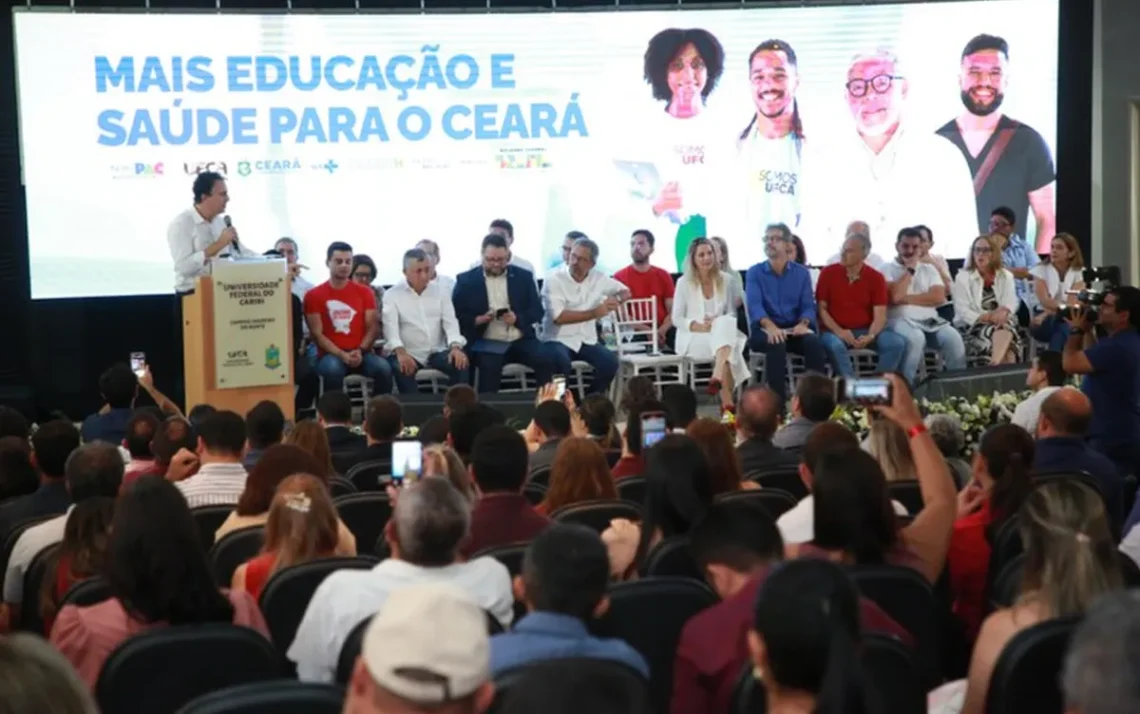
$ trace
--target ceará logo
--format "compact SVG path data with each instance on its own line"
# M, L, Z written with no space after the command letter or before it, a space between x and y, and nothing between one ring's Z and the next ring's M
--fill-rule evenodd
M134 167L136 176L160 176L164 175L164 164L161 162L155 164L135 163Z

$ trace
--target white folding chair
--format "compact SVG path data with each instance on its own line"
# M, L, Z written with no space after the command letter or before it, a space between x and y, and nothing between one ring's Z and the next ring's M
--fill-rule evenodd
M630 299L622 302L614 316L614 322L619 368L614 385L614 394L620 396L624 381L635 376L648 375L657 387L669 384L685 383L685 361L681 356L661 353L658 343L657 299L651 297Z
M535 388L532 382L535 372L525 365L517 363L509 363L502 366L499 393L514 393L527 391ZM480 387L482 369L476 369L474 388L478 391Z
M418 370L415 375L418 389L420 393L439 394L446 392L450 385L450 379L447 374L441 371L426 367Z
M343 384L343 391L349 398L351 404L354 423L362 423L366 415L366 406L372 395L374 387L374 381L363 375L352 374L345 376Z

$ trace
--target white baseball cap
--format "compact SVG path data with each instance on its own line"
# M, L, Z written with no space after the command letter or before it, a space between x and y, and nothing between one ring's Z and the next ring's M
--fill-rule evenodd
M467 697L491 678L487 614L456 586L444 583L409 586L393 592L368 627L362 643L362 657L366 667L377 684L397 696L418 704L439 704Z

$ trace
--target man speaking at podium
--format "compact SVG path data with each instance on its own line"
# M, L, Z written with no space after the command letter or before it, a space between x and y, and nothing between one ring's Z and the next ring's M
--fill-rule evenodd
M209 274L212 258L238 255L251 256L259 255L241 244L228 216L222 217L229 200L225 178L217 172L201 172L193 182L194 205L179 213L168 227L168 242L174 264L175 280L175 290L180 296L193 292L196 278Z

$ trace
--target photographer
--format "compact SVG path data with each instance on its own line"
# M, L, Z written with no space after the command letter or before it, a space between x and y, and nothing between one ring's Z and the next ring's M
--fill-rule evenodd
M1089 436L1090 446L1111 458L1122 474L1135 473L1140 463L1140 335L1137 331L1137 322L1140 318L1140 289L1133 287L1114 287L1105 291L1102 302L1095 316L1095 323L1105 334L1098 339L1093 332L1093 316L1087 304L1073 310L1067 317L1071 331L1063 352L1063 367L1066 373L1085 375L1081 388L1091 401L1093 414Z

